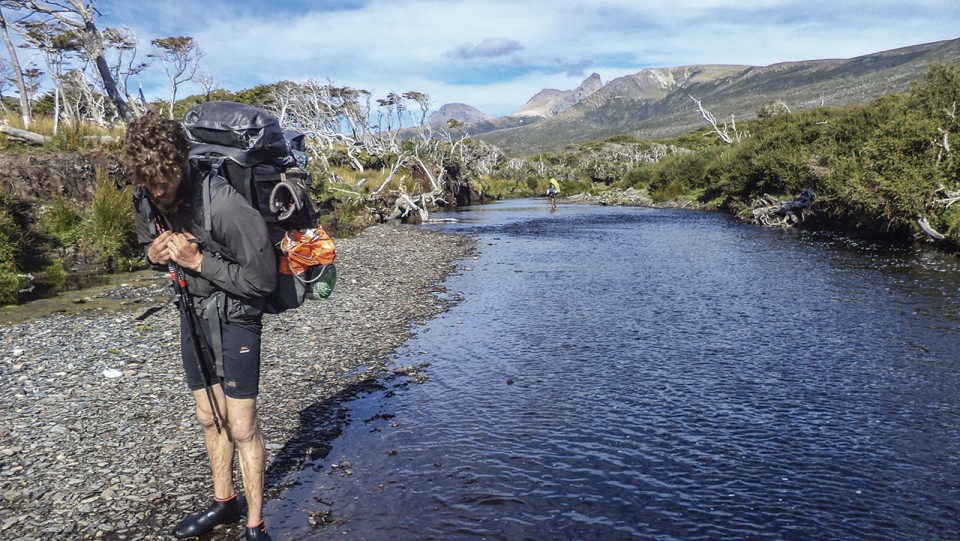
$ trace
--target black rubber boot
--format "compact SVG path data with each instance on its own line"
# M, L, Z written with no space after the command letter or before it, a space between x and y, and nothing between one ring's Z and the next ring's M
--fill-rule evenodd
M245 528L245 541L272 541L266 529L265 524L262 520L259 525L255 527L249 527Z
M187 517L180 521L174 529L174 537L181 538L196 537L208 532L218 525L235 523L241 519L241 513L238 496L234 495L231 499L224 501L215 501L205 510Z

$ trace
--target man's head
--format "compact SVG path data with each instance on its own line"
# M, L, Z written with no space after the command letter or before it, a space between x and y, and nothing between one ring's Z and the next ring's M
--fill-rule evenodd
M129 123L125 136L125 165L135 184L144 188L149 192L151 200L161 212L170 212L176 210L182 198L179 188L189 155L189 146L182 125L178 122L164 118L156 114L147 114Z

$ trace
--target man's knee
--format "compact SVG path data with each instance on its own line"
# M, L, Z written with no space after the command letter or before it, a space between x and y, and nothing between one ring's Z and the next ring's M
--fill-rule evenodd
M212 428L216 426L214 415L209 406L205 407L198 405L196 409L196 417L199 424L202 428Z
M242 419L232 418L229 423L229 430L235 441L241 442L246 442L254 440L257 436L259 432L259 425L256 420L256 418L250 419Z
M231 434L237 441L242 442L253 440L259 434L259 425L256 410L256 399L234 399L228 398L229 425Z

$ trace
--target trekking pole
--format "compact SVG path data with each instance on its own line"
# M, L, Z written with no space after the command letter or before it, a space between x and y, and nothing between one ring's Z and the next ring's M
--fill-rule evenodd
M170 259L168 266L171 282L177 296L178 306L185 317L199 368L204 381L206 395L211 408L213 419L217 432L221 434L221 427L219 419L221 415L211 390L213 383L208 368L208 361L215 365L215 360L202 335L199 327L200 323L191 298L188 291L184 273L182 267ZM164 226L158 214L155 218L155 224L158 235L165 230Z

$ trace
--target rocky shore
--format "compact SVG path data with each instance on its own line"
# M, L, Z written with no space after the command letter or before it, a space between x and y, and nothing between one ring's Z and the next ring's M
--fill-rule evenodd
M180 367L176 310L171 304L142 322L133 319L166 295L165 277L147 273L87 298L88 292L73 292L78 308L0 326L0 536L4 539L168 539L175 520L206 505L211 494L206 457ZM297 311L264 319L263 364L259 409L267 443L267 498L276 497L283 488L283 477L309 460L323 459L343 424L336 406L386 377L403 377L417 373L419 367L392 367L390 353L415 331L415 327L455 302L440 283L449 272L470 270L462 261L473 253L473 239L413 227L384 225L367 229L356 238L338 239L338 283L330 299L309 302ZM219 529L205 539L238 539L240 527ZM102 300L113 302L113 308L102 307Z

